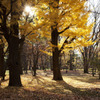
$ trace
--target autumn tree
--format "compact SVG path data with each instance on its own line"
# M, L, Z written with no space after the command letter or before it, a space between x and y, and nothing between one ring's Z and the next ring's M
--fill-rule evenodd
M94 24L90 24L86 23L88 22L89 13L86 10L85 0L70 1L60 0L53 0L49 1L45 0L41 1L38 0L38 1L37 5L33 7L33 10L34 14L32 18L33 19L27 18L27 23L26 22L25 24L27 28L26 31L27 32L31 29L33 28L34 30L32 32L37 34L37 33L41 35L42 36L49 38L50 41L51 39L51 43L49 43L51 47L51 50L50 48L48 49L52 52L53 68L53 79L56 80L62 80L62 76L60 70L59 60L60 54L66 50L66 49L69 50L73 48L77 48L80 46L87 46L92 44L91 39L90 41L91 37L90 33L93 25ZM35 28L38 29L35 31ZM32 23L28 24L30 22ZM22 28L24 27L22 26L21 26ZM59 40L60 37L60 42Z
M0 34L3 35L8 43L9 55L8 59L9 73L9 86L22 86L20 76L20 58L19 60L20 56L20 46L21 46L20 44L23 40L24 42L24 35L22 38L22 35L20 39L19 37L19 25L18 21L20 18L21 13L22 15L23 9L22 5L25 4L26 1L25 0L19 1L21 0L14 0L16 1L11 0L7 1L8 0L3 0L1 1L0 2Z
M51 39L51 44L50 44L52 48L52 52L53 68L53 79L56 80L62 80L62 76L60 71L59 60L60 54L67 49L68 50L74 48L72 47L76 48L80 46L85 46L90 45L92 44L90 38L91 38L90 35L91 29L93 25L91 24L87 24L88 20L89 13L85 10L85 0L78 0L74 1L70 0L52 0L50 1L44 0L39 3L39 7L38 5L35 7L38 7L38 11L36 12L40 12L36 15L38 16L38 20L35 20L34 18L34 23L38 24L44 22L44 19L46 25L42 26L43 27L38 30L40 32L42 36L44 35L46 37ZM59 36L61 38L60 41L58 40Z
M79 47L80 45L85 46L91 44L91 41L89 41L91 29L92 25L90 24L89 26L87 23L89 14L88 13L85 9L85 0L78 0L74 1L70 0L64 1L66 0L53 0L49 1L45 0L41 1L38 0L37 4L33 9L32 7L33 12L35 12L32 18L30 17L32 16L27 17L29 14L28 12L26 17L26 13L22 14L21 8L19 11L18 7L19 9L22 5L23 4L22 1L17 0L13 1L11 0L9 7L6 6L5 3L7 4L8 1L4 1L0 3L3 7L3 18L4 20L2 22L1 28L8 43L9 47L9 60L10 78L9 85L12 86L21 86L20 73L20 68L19 70L20 62L18 58L20 57L19 47L20 49L20 42L24 40L25 38L23 37L25 37L32 33L41 34L41 36L48 37L51 41L51 43L48 43L51 45L52 49L51 48L52 53L53 65L53 79L56 80L62 80L61 71L60 73L59 58L61 53L67 49L71 49L73 47ZM7 25L7 20L9 14L10 24L9 29ZM23 34L20 39L19 32L19 30L21 34ZM61 38L60 43L58 40L59 36ZM29 4L32 4L31 0ZM33 38L32 34L30 38ZM34 38L38 36L34 36L33 34ZM10 11L9 13L9 9L10 7ZM5 11L7 10L8 12Z
M25 29L27 24L28 26L27 22L30 23L30 21L27 21L27 18L29 14L27 15L26 15L23 13L26 5L33 5L35 4L34 0L8 0L10 1L6 0L2 0L1 2L0 0L0 33L2 36L3 34L5 38L8 43L9 55L8 59L9 73L10 71L9 76L9 86L22 86L20 77L21 71L20 59L20 55L22 48L23 43L25 39L25 37L26 37L31 33L34 28L31 27L30 30L28 27L26 28L30 31L25 31L21 26L21 25L24 26Z
M92 37L92 41L95 41L95 44L92 45L87 47L82 48L82 53L81 51L83 59L84 73L88 73L88 68L91 67L92 67L92 73L93 71L93 74L96 69L97 68L93 67L93 63L91 66L91 60L92 62L95 56L96 51L97 53L97 48L100 40L99 39L100 34L99 36L100 32L100 21L99 16L100 18L99 8L100 8L98 3L96 6L97 7L94 7L95 5L89 1L88 4L89 2L89 8L87 9L90 13L91 11L91 14L88 20L90 21L88 22L94 22L95 23L93 28L93 32L91 33ZM98 2L99 4L99 1Z

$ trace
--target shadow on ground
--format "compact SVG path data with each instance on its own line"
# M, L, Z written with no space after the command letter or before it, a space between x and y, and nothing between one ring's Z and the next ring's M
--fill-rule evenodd
M100 82L100 79L98 78L99 76L97 74L93 77L90 73L86 74L85 75L82 71L81 73L78 71L68 71L67 73L64 71L62 71L63 76L66 76L75 80L81 81L84 82L91 83L95 84L96 82Z
M85 98L85 97L88 98L86 97L93 98L100 98L100 88L89 88L91 89L83 88L85 89L81 88L76 88L68 84L64 81L55 81L51 82L53 81L48 81L42 77L40 75L39 77L35 77L36 81L37 81L38 85L43 86L43 88L47 90L52 93L55 93L68 95L72 95L77 96L75 95ZM35 79L31 80L34 81L34 80Z
M74 86L70 85L64 81L56 81L52 80L49 76L47 77L40 76L32 77L28 77L30 76L24 78L26 78L27 85L26 85L22 87L8 87L2 88L1 86L0 91L0 100L100 100L100 89L98 88L88 88L90 89L84 88L85 89L81 88L75 88Z

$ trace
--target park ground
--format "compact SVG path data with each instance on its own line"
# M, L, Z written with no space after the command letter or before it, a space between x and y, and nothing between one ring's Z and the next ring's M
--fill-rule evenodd
M6 78L5 81L1 81L0 90L0 100L100 100L100 80L99 80L97 75L96 74L93 78L91 74L85 74L78 70L79 71L68 71L68 73L65 72L67 71L62 71L63 79L65 80L61 81L56 81L52 80L52 72L50 70L46 71L38 70L37 72L37 76L33 77L30 71L28 74L23 74L21 77L22 82L23 86L24 87L7 87L8 83L8 74L6 74Z

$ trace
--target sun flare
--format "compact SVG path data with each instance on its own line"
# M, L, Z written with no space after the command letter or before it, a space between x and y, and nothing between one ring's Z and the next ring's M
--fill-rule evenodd
M30 6L26 6L25 9L26 12L29 13L31 12L31 7Z
M25 5L25 11L28 15L29 13L29 16L31 16L35 15L35 9L34 11L33 7L27 5L26 7Z

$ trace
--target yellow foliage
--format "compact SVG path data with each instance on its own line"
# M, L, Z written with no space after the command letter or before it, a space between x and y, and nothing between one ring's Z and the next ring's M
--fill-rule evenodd
M50 56L52 56L52 52L49 52L41 50L40 51Z
M40 0L42 1L37 5L33 7L36 7L37 11L36 19L34 19L35 24L36 28L38 25L44 25L38 31L41 35L43 37L50 38L51 36L51 26L55 26L56 29L56 23L57 25L58 32L62 32L64 33L60 34L61 39L57 46L56 46L52 44L48 44L52 47L58 47L60 51L60 47L61 48L63 44L65 39L68 37L69 41L72 39L70 38L76 37L76 39L69 44L64 45L64 49L78 48L80 46L86 46L91 45L94 43L89 39L91 39L91 35L90 33L92 32L92 28L94 24L88 24L88 18L90 13L87 12L85 8L86 8L85 4L86 0L59 0L59 3L53 0L49 1L44 0ZM70 28L64 31L63 31L66 27L68 27Z
M92 45L93 43L91 40L91 36L92 28L94 24L88 24L88 18L90 13L87 12L85 4L86 0L27 0L25 4L24 0L18 0L14 3L16 3L16 7L12 10L15 10L19 12L21 11L17 8L22 8L22 3L26 5L24 6L28 5L31 6L32 10L31 12L27 12L27 14L23 9L23 11L22 15L19 16L19 14L14 17L16 18L15 19L19 18L20 20L18 21L19 25L19 31L21 35L25 35L26 37L28 34L27 40L28 38L31 42L32 41L40 36L45 37L49 40L51 39L51 35L52 29L51 31L51 26L55 26L52 28L57 28L57 30L60 34L61 31L63 33L58 35L62 38L61 39L57 46L50 44L51 47L58 47L60 51L65 39L68 37L69 37L68 40L69 42L74 36L75 38L76 39L69 44L64 45L64 49L68 49L72 48L70 47L76 48L80 46L85 46ZM2 0L2 3L7 9L9 11L11 5L9 0ZM64 30L66 27L70 27L68 29ZM10 23L8 24L12 24L14 23L13 21ZM1 8L0 10L1 12ZM0 21L1 23L1 19ZM66 50L62 50L64 51Z

